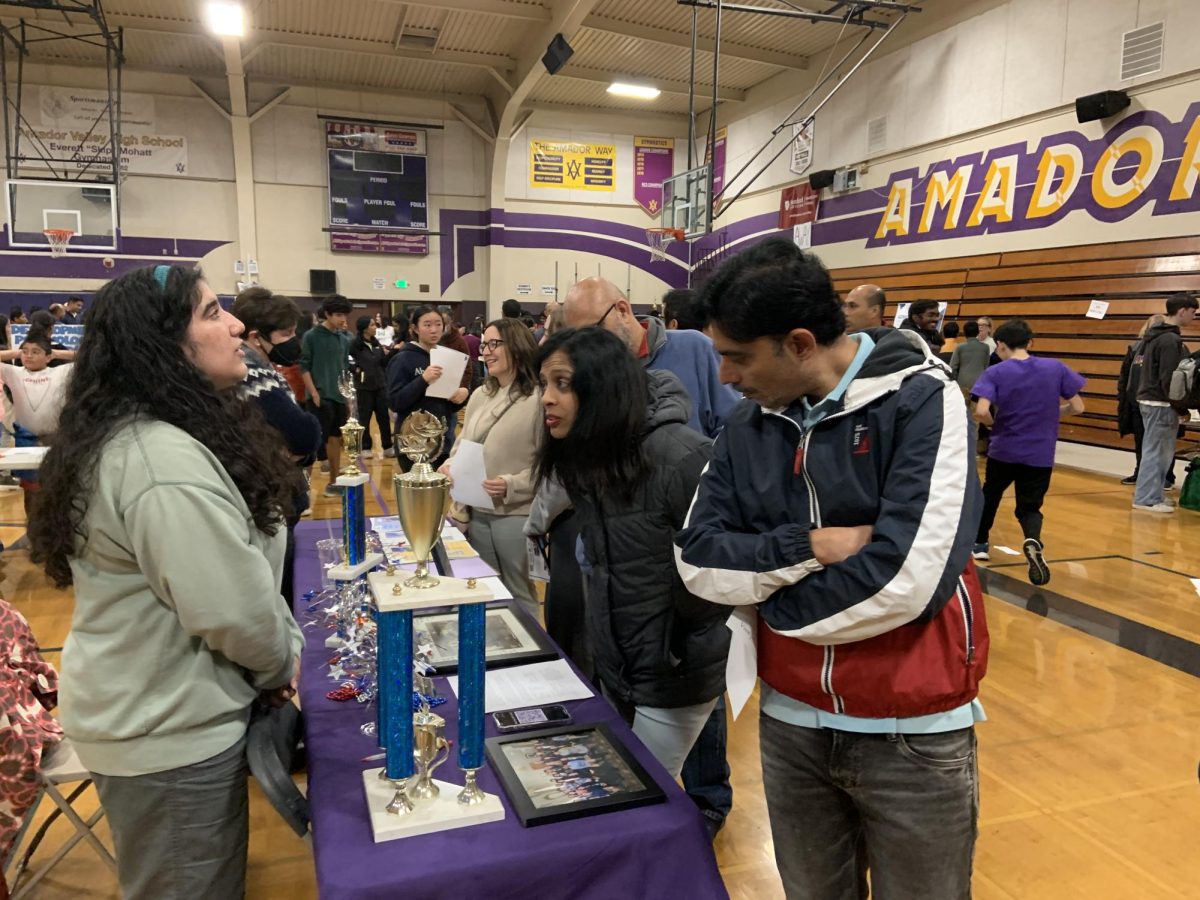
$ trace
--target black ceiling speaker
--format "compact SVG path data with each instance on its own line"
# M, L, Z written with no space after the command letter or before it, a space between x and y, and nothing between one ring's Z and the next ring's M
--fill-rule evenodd
M819 190L833 185L835 178L835 170L822 170L811 173L809 177L809 184L814 189Z
M310 269L310 293L315 294L330 294L337 292L337 279L335 270L328 270Z
M1077 98L1075 104L1077 119L1080 124L1110 117L1130 106L1131 99L1125 91L1104 91L1098 93Z
M542 62L550 75L555 75L562 69L575 52L560 32L551 41L545 54L542 58Z

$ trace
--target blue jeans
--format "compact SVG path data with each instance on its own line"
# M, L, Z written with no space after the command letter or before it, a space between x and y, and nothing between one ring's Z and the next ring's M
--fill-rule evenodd
M733 793L730 781L730 769L727 759L727 731L725 698L722 693L683 765L682 779L685 790L704 815L720 828L732 807Z
M866 873L870 868L871 895L883 898L936 898L942 900L969 898L978 815L978 774L974 728L922 735L868 734L794 726L761 714L760 731L763 777L777 865L788 898L811 900L863 900L868 897Z
M1178 415L1173 408L1162 406L1155 406L1138 403L1145 431L1142 443L1142 455L1133 500L1133 504L1151 506L1164 502L1164 486L1166 474L1173 465L1179 421Z
M678 778L685 759L693 747L704 725L709 719L716 700L705 703L675 708L656 708L640 705L636 707L632 728L635 734L674 778Z

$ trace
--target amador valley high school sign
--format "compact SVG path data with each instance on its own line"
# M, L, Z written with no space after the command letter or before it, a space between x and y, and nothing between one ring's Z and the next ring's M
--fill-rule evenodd
M936 162L924 169L910 168L891 173L886 188L886 204L879 210L884 190L836 198L822 205L821 244L864 239L868 248L1046 228L1077 212L1107 224L1122 221L1148 205L1155 216L1200 211L1200 101L1176 123L1155 111L1138 112L1124 119L1095 141L1074 130L1046 136L1034 146L1025 141Z

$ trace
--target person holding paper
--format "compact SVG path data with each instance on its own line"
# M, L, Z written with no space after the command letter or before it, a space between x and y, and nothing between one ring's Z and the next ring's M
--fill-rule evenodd
M432 306L424 305L413 311L410 322L416 338L405 343L391 358L386 371L389 407L397 413L397 431L409 414L419 410L427 411L444 420L447 425L446 438L442 453L432 463L436 465L444 461L452 443L458 411L467 400L468 392L466 388L458 387L443 396L429 389L443 376L443 367L432 362L431 357L443 333L443 320L440 313ZM406 459L398 456L397 463L404 467L411 465Z
M498 319L487 326L481 342L481 357L488 368L488 377L467 403L463 432L441 471L454 479L455 504L450 513L482 559L495 570L516 600L533 616L539 619L539 605L529 575L524 529L534 494L533 468L541 435L541 406L535 366L537 348L529 331L516 319ZM480 496L477 502L456 502L467 487ZM459 466L470 454L477 465Z
M587 628L599 681L612 704L633 724L633 730L672 776L676 778L723 691L730 633L725 623L729 610L696 597L685 588L674 567L673 544L710 453L711 441L688 426L691 405L681 381L668 371L646 370L621 338L601 327L557 331L540 349L539 364L546 435L537 468L539 481L558 479L576 508L587 566Z

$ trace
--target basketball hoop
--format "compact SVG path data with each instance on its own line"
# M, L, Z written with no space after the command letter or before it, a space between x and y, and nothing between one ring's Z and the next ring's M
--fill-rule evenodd
M683 229L657 227L646 229L646 238L649 245L652 261L665 261L667 257L667 248L672 241L685 239Z
M49 244L52 257L61 257L66 255L69 242L74 235L74 231L70 229L63 229L52 228L48 229L44 229L43 233Z

